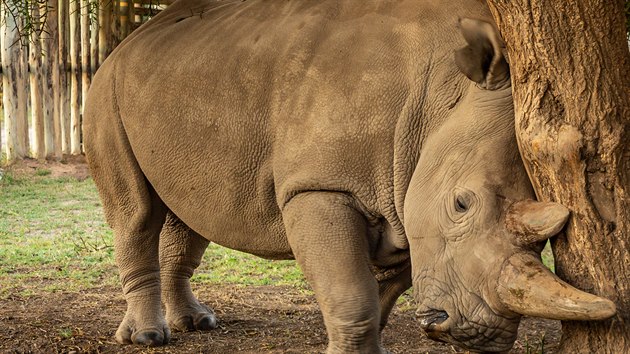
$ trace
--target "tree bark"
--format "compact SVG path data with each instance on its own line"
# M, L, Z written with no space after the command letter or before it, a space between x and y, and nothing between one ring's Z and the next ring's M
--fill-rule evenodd
M99 21L99 32L98 37L99 49L98 66L100 67L110 52L111 34L111 23L112 1L108 0L99 0L99 8L98 13Z
M2 95L4 114L4 121L6 136L6 154L7 162L10 163L17 159L25 157L28 151L28 137L23 135L28 134L28 127L25 101L27 100L25 87L24 68L24 49L19 42L19 36L15 20L6 8L4 4L0 4L0 44L2 71Z
M81 144L81 120L80 107L81 103L80 98L80 74L81 76L79 52L81 43L80 28L80 17L79 0L70 0L70 12L69 16L70 28L69 44L70 50L70 64L71 68L70 81L70 100L71 142L70 154L80 154L82 149Z
M67 63L68 55L69 12L69 0L58 0L58 51L59 92L59 109L61 140L61 146L62 154L69 154L71 150L71 131L70 108L68 77L68 67Z
M100 13L99 4L98 0L90 0L90 3L96 4L97 12L96 16L91 16L90 23L90 78L92 79L96 72L98 67L99 49L98 38L99 40L99 22L100 16L97 15Z
M58 8L57 0L47 0L48 12L46 19L46 29L47 35L42 37L42 46L44 54L45 63L44 67L45 81L45 99L44 97L45 129L46 157L49 158L61 159L61 141L59 111L59 73L57 69L58 55L58 25L57 12Z
M31 111L33 135L32 148L35 158L40 159L45 159L46 155L45 146L44 114L43 89L44 85L42 71L43 67L42 62L42 51L40 37L40 33L36 30L32 30L30 34L29 49L29 68L31 103ZM39 18L39 8L35 3L31 10L32 18Z
M565 233L552 241L558 275L577 288L609 298L616 303L618 314L610 320L597 322L564 321L560 352L568 353L630 353L630 186L630 55L626 40L623 0L554 1L550 0L487 0L507 48L511 69L517 136L522 156L539 200L560 202L573 211Z
M81 4L81 57L81 115L87 98L87 94L90 84L90 35L89 0L81 0L80 4ZM83 131L81 122L81 133Z
M129 31L129 14L130 0L124 1L119 1L119 13L120 21L119 36L120 40L124 39L128 35Z

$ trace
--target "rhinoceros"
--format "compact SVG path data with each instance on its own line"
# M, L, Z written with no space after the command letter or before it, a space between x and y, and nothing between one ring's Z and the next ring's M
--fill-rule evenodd
M214 313L193 295L189 281L209 242L271 259L296 259L315 294L327 328L328 353L384 353L379 336L398 297L413 285L419 328L431 338L452 343L471 350L506 351L513 345L522 314L559 319L591 320L609 318L615 313L614 303L568 286L543 267L540 258L541 243L562 230L570 211L555 202L537 202L517 147L509 67L487 6L478 1L398 0L227 0L179 0L122 42L98 71L89 93L84 120L85 151L109 223L114 231L114 245L127 311L115 335L118 342L151 345L167 344L171 330L205 330L217 327Z

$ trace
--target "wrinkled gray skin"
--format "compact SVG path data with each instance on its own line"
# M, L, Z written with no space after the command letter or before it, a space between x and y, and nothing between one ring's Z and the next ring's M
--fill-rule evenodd
M167 343L171 330L211 329L217 325L213 313L191 294L189 280L209 241L271 259L296 259L313 288L322 311L329 338L328 353L381 353L379 334L397 297L413 283L420 323L431 337L476 350L501 351L512 347L520 317L498 302L495 288L501 264L519 249L502 222L508 204L534 196L515 143L509 72L487 23L470 19L467 26L458 26L460 16L492 21L485 4L475 1L363 1L240 1L180 0L133 34L108 58L94 79L85 113L85 150L102 200L108 221L114 229L116 256L128 309L116 335L118 342L157 345ZM166 317L161 313L160 300L166 304Z

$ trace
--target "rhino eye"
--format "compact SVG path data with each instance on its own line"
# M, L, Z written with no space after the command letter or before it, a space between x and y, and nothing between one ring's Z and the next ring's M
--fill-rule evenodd
M462 213L467 211L468 209L468 204L466 200L463 196L457 196L455 200L455 207L456 211Z

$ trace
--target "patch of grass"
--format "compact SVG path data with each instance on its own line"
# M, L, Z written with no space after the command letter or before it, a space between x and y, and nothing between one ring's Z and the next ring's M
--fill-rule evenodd
M38 168L35 173L36 176L46 176L51 174L51 171L48 169Z
M48 178L50 170L37 170L34 176L13 176L9 171L0 182L0 297L5 297L15 293L26 295L42 291L63 290L74 291L106 282L111 283L116 274L113 263L112 234L103 219L100 201L91 180L79 181L68 178ZM86 242L102 245L93 249L84 246Z
M306 282L301 272L294 261L271 261L241 252L230 250L214 244L210 244L204 256L204 260L191 280L195 282L227 283L243 285L286 285L304 288L306 287Z
M68 328L61 328L63 329L59 329L59 337L63 339L68 339L72 337L73 337L74 334L72 329Z
M114 259L113 238L111 230L104 219L101 203L93 181L89 179L82 181L70 178L51 178L49 170L37 169L34 176L20 176L4 171L0 180L0 299L16 294L25 296L58 291L74 291L105 285L118 286L118 274ZM230 283L240 285L288 285L306 289L306 283L294 261L269 261L211 244L205 254L203 263L192 280L197 283Z

